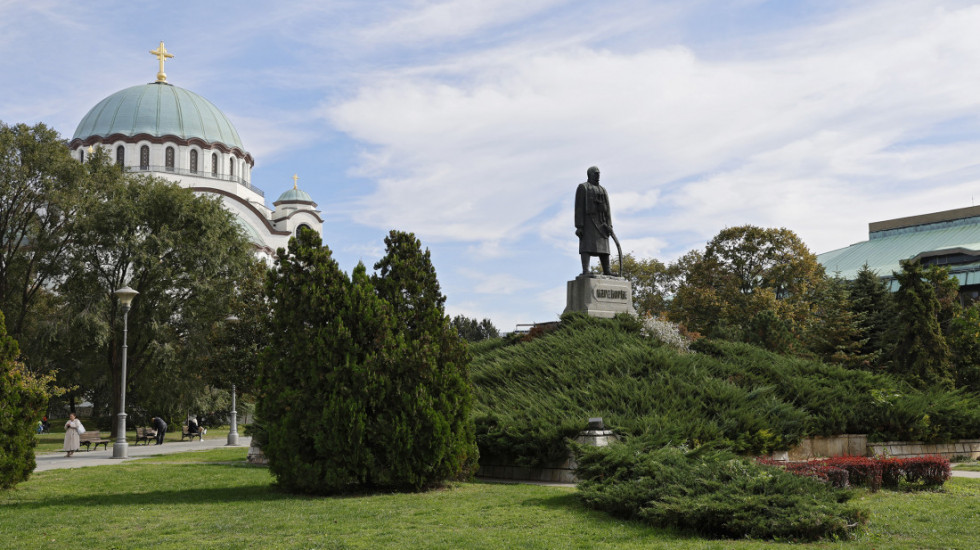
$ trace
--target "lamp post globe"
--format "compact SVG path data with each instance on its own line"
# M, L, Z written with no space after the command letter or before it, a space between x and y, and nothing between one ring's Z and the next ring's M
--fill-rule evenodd
M121 375L119 409L117 417L117 437L114 445L112 458L117 459L128 458L128 444L126 440L126 417L125 406L127 371L127 349L128 315L132 301L139 293L130 287L126 286L117 290L113 293L118 297L123 314L124 322L121 361Z
M236 391L236 385L232 383L231 390L231 400L230 423L230 428L228 433L226 446L237 446L239 435L237 429ZM235 324L239 322L239 318L233 314L224 319L230 324Z

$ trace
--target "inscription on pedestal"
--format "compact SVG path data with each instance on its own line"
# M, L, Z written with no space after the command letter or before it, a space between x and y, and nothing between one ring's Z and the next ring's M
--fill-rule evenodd
M612 317L619 313L635 313L632 303L631 283L624 278L605 276L580 276L567 283L567 303L565 312L579 311L595 317Z
M594 290L594 294L597 299L608 301L616 301L625 302L629 297L629 293L625 290L621 289L605 288L599 287Z

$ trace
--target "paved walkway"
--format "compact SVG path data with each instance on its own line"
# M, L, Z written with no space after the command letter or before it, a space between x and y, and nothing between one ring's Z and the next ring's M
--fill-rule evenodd
M119 464L135 459L144 458L152 456L218 448L226 446L227 440L223 437L209 439L201 441L167 442L162 445L139 445L129 444L128 451L129 459L112 459L112 447L107 450L79 451L71 458L66 458L64 452L52 452L37 455L35 472L59 469L77 468L90 466ZM565 484L480 478L485 481L507 483L529 483L560 486L574 486L574 484ZM980 479L980 472L952 469L952 477L960 477ZM249 436L239 436L239 447L249 447L251 440Z
M35 472L57 469L78 468L91 466L120 464L135 459L174 453L212 449L226 446L227 438L221 437L200 441L166 442L162 445L135 445L130 443L127 450L128 459L112 459L112 446L106 450L78 451L70 458L66 458L66 453L62 451L42 454L37 455ZM247 448L250 444L252 438L244 436L239 436L239 447Z

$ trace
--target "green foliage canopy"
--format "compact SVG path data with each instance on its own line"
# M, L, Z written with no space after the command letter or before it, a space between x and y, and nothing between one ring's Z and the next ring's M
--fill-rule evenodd
M451 325L458 333L460 337L469 342L476 342L488 339L500 337L499 332L489 318L484 318L481 322L474 318L469 318L463 315L458 315L451 320Z
M17 342L6 333L4 316L0 312L0 489L8 489L28 478L35 468L34 446L36 445L35 430L49 396L48 387L49 379L35 377L18 362L19 348Z

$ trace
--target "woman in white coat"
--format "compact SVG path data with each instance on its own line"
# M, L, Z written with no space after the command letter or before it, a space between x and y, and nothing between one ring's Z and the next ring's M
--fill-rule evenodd
M65 434L63 451L67 451L67 457L71 457L79 449L80 443L79 430L82 429L82 423L76 417L74 413L69 413L69 419L65 425Z

